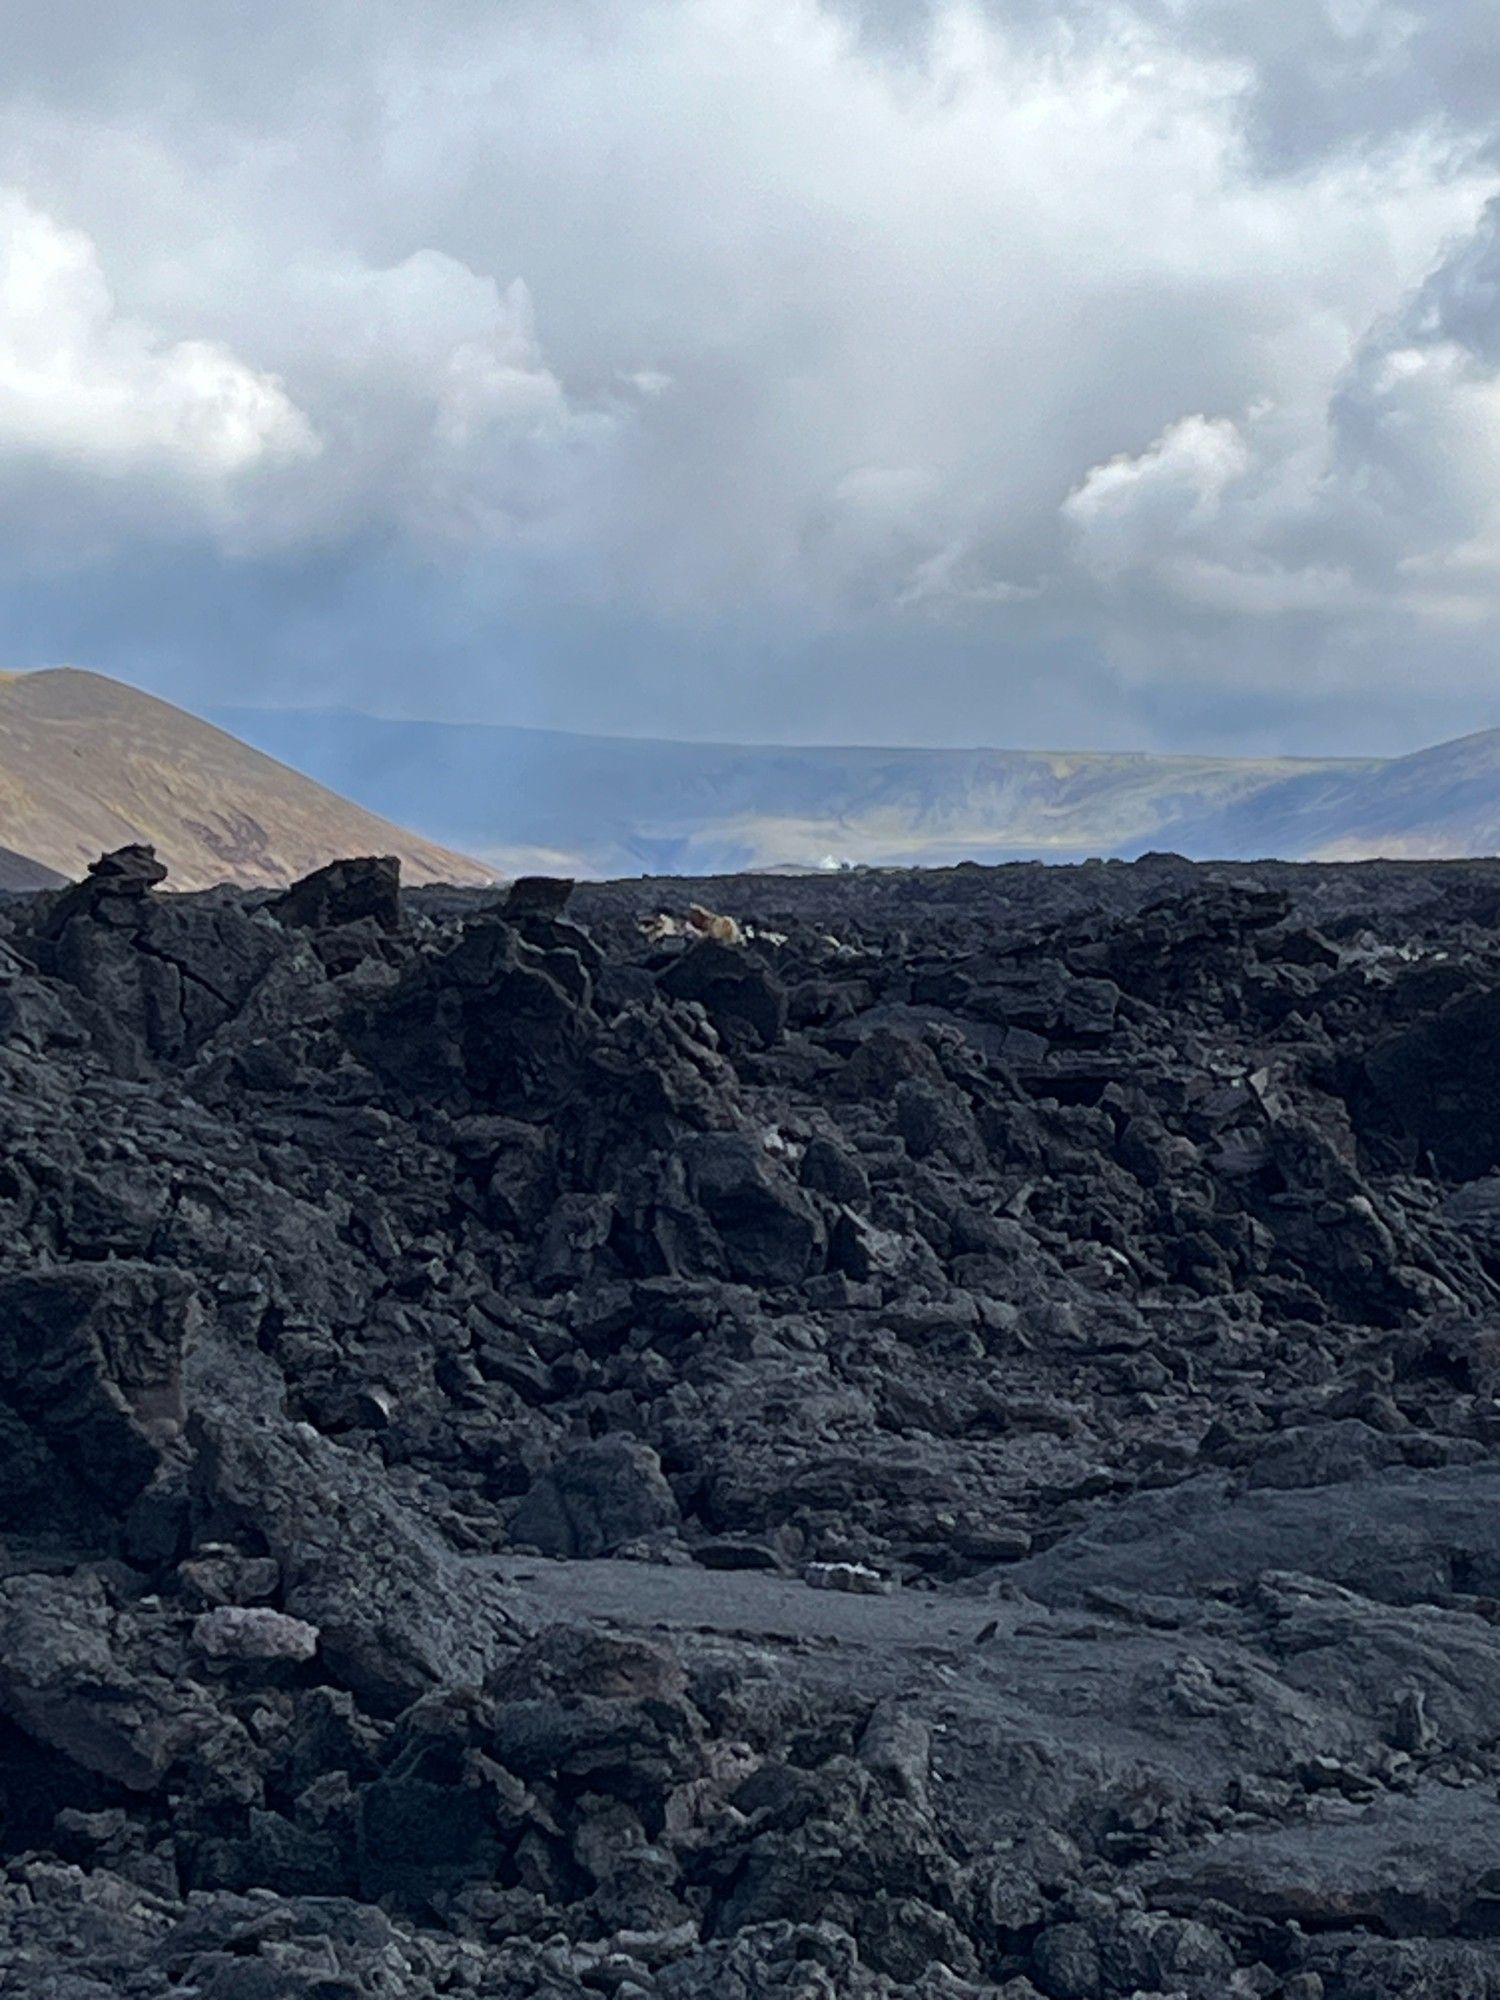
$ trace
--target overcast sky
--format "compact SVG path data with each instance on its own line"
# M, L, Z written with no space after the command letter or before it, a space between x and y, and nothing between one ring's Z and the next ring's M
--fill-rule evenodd
M185 0L6 0L0 100L0 600L7 665L90 664L197 705L342 703L383 712L690 736L1264 751L1395 750L1500 721L1500 22L1493 0L960 0L264 0L242 9Z

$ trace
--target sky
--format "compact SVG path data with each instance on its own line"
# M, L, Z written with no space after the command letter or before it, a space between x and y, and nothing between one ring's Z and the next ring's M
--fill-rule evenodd
M87 664L196 707L343 705L382 714L743 740L1388 754L1500 721L1500 15L1479 0L506 0L261 0L252 8L8 0L0 108L0 621L6 665Z

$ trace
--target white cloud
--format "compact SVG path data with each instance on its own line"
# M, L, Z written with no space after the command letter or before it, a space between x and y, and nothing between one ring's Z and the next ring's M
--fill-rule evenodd
M208 285L170 307L174 320L231 321L223 337L173 337L119 308L94 241L13 191L0 193L0 504L9 487L24 512L41 471L93 529L78 545L92 559L109 533L139 535L144 522L175 534L201 529L243 554L309 536L326 540L391 525L423 544L512 536L557 505L572 462L608 437L617 417L610 407L578 412L540 355L530 294L520 279L504 285L429 247L381 268L347 255L269 263L253 248L214 247L214 276L240 303L228 315ZM257 368L238 356L246 345L275 365Z
M1290 516L1298 516L1302 536L1308 531L1309 479L1273 407L1261 403L1248 413L1245 428L1228 419L1193 415L1174 422L1146 450L1135 456L1121 455L1092 469L1061 506L1079 561L1107 590L1138 601L1142 592L1192 608L1238 618L1347 611L1375 599L1361 590L1347 568L1331 561L1292 561L1277 555ZM1328 506L1326 484L1316 504Z
M94 244L84 232L64 227L15 191L0 191L0 446L10 459L54 459L94 473L164 476L185 482L207 503L240 475L264 465L313 457L319 445L311 426L273 377L249 367L218 341L199 339L170 340L118 312Z
M426 545L512 538L567 509L572 480L612 435L620 414L608 397L592 408L575 405L541 354L531 294L520 278L504 284L429 246L383 268L351 258L299 261L271 278L277 313L272 339L281 369L298 384L329 443L323 461L297 491L282 493L280 503L306 531L327 537L385 523Z
M1391 599L1419 617L1465 622L1500 612L1500 360L1450 336L1441 317L1428 323L1427 338L1409 344L1395 328L1393 344L1374 342L1351 372L1335 407L1337 456L1331 490L1355 510L1371 562L1388 568Z
M1174 421L1147 450L1095 465L1062 504L1079 561L1105 589L1119 616L1149 616L1151 598L1234 617L1375 614L1424 626L1475 628L1500 614L1500 344L1493 309L1500 296L1500 214L1493 206L1418 288L1356 345L1323 399L1288 408L1262 399L1241 423L1195 415ZM1301 671L1295 652L1268 655L1267 678Z
M1196 414L1175 421L1139 456L1120 455L1092 468L1062 504L1062 516L1077 532L1085 565L1104 577L1114 577L1143 562L1154 565L1176 553L1183 542L1202 537L1217 521L1226 489L1245 475L1252 460L1245 438L1233 421Z

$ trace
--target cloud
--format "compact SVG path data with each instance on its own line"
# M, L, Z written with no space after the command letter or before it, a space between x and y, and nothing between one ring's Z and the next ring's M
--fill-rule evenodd
M1426 686L1471 706L1495 606L1495 196L1500 69L1481 0L1229 0L1197 10L1174 0L550 0L431 0L265 0L252 17L165 0L127 34L106 0L58 11L14 0L0 100L0 171L63 269L17 318L34 359L1 327L0 385L0 507L30 517L38 479L57 497L37 531L93 580L87 632L71 599L26 615L54 655L119 623L119 660L149 660L172 692L220 694L195 604L216 604L272 698L309 692L309 670L275 664L316 633L316 691L337 698L598 726L789 734L852 711L870 736L1005 740L1025 715L1053 741L1098 727L1125 739L1234 726L1257 701L1296 748L1299 714L1420 713L1404 663L1423 650ZM157 560L174 591L136 589ZM1379 696L1355 707L1340 691L1363 679ZM380 604L376 639L350 607Z
M234 338L172 337L118 307L94 240L12 191L0 191L0 491L32 497L41 474L96 531L82 547L95 555L101 534L138 535L143 511L174 535L199 529L248 553L295 537L348 538L378 525L429 543L503 537L520 531L558 501L559 467L610 431L612 412L578 413L539 353L531 297L520 279L503 286L430 247L383 268L346 256L225 272L256 304L257 321L241 313ZM174 310L178 320L221 317L208 293ZM252 367L235 350L242 340L275 365Z
M1232 616L1372 614L1421 625L1476 627L1500 614L1500 321L1500 205L1490 203L1471 235L1457 243L1391 317L1378 321L1354 348L1321 404L1308 399L1299 410L1262 402L1242 421L1196 414L1172 422L1146 450L1095 465L1062 504L1079 561L1106 590L1120 615L1150 618L1153 598ZM1267 677L1304 671L1295 652L1267 653Z
M1350 570L1330 561L1293 561L1279 552L1288 542L1304 542L1333 497L1325 479L1314 502L1305 465L1297 465L1299 441L1265 424L1276 412L1262 406L1246 424L1197 414L1177 420L1140 455L1121 455L1092 469L1062 504L1061 517L1074 533L1076 558L1109 593L1153 615L1164 598L1196 611L1255 618L1352 610L1364 600Z
M1217 522L1226 490L1245 475L1251 461L1247 442L1235 422L1196 414L1176 420L1139 456L1119 455L1091 469L1062 505L1063 518L1078 532L1082 560L1095 573L1110 579L1143 562L1156 564L1174 557L1185 542L1203 538Z
M545 526L568 506L570 481L588 458L606 445L623 411L617 398L601 397L593 407L577 406L541 354L530 291L519 277L503 284L428 246L388 266L376 266L351 258L303 259L272 276L277 364L298 387L328 443L321 462L298 489L277 495L279 506L301 531L324 539L391 529L421 545L504 543Z
M1409 613L1443 622L1473 623L1500 614L1500 302L1500 202L1491 202L1475 231L1443 259L1398 315L1361 347L1334 399L1335 476L1356 516L1368 562L1392 572L1391 594Z
M169 480L187 489L184 504L215 509L239 477L260 467L316 457L320 443L311 425L273 377L246 365L221 343L202 339L167 340L150 327L119 314L93 241L82 231L65 227L13 190L0 190L0 447L12 475L29 465L51 462L93 477Z

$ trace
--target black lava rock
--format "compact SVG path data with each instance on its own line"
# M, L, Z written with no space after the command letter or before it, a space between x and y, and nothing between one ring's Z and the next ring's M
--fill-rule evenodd
M163 894L155 856L131 847L63 890L0 897L0 1989L64 2000L526 1994L545 2000L1076 2000L1388 2000L1500 1992L1493 1858L1499 1849L1500 1149L1496 1143L1500 863L1202 868L1180 861L610 885L524 880L509 892L402 891L387 860L338 861L277 896Z

